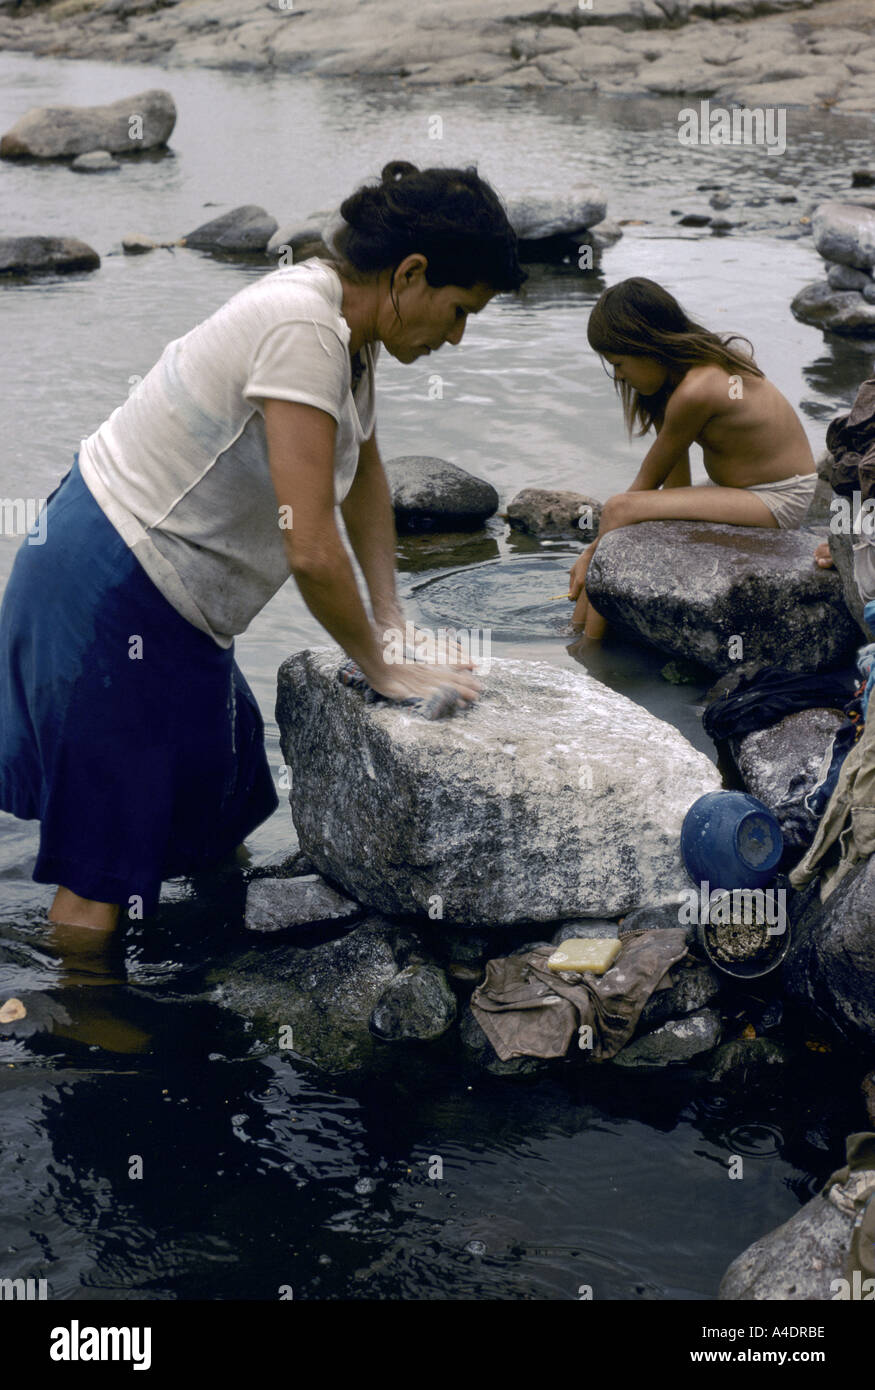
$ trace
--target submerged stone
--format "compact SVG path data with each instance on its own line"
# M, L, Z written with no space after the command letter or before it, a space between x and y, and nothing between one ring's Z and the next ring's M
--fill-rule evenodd
M380 1038L387 1041L411 1039L430 1040L442 1036L456 1020L456 999L443 970L435 964L409 966L395 977L386 988L370 1016L370 1029Z
M409 709L384 703L374 704L338 682L339 652L322 649L296 654L279 669L277 713L284 756L293 773L290 803L301 846L317 867L359 901L389 913L414 913L438 921L476 926L555 922L581 917L610 917L674 897L687 880L679 849L681 824L692 801L720 785L715 766L670 726L581 671L522 661L491 661L478 703L450 719L428 722Z
M296 877L276 878L259 878L250 883L247 890L244 925L248 930L258 932L274 932L305 925L350 921L361 914L362 909L359 903L339 893L315 873Z

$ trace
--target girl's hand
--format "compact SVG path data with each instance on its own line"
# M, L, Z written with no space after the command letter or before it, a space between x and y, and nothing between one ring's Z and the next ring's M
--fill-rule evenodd
M598 541L594 541L576 560L570 571L569 590L570 599L576 600L583 590L588 568Z

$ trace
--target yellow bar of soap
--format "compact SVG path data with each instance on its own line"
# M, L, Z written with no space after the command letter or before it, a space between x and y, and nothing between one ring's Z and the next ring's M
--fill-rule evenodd
M619 938L572 938L565 941L548 959L547 964L549 969L554 972L588 972L599 975L603 974L615 961L621 949L621 944Z

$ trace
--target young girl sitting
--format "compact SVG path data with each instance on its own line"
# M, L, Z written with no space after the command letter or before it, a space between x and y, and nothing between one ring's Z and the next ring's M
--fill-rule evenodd
M605 534L619 527L650 520L694 520L748 526L794 528L802 523L813 497L817 478L813 456L799 418L781 392L765 378L750 354L732 344L748 340L714 333L689 319L672 295L648 278L632 277L605 291L592 311L588 326L588 342L611 366L629 432L644 435L653 425L657 436L629 489L608 499L602 511L598 537L572 566L569 595L577 601L572 620L590 638L602 638L606 624L586 597L585 579L594 551ZM694 442L701 446L709 483L691 486L688 448Z

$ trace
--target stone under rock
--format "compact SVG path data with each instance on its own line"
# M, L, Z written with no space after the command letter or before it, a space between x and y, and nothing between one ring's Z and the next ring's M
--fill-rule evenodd
M431 1040L442 1036L455 1022L457 1009L455 996L443 970L435 964L411 965L398 974L385 989L371 1015L369 1023L372 1032L383 1040L394 1041L413 1039Z
M823 904L817 894L796 925L790 951L784 967L783 982L789 995L811 1006L822 1016L827 1018L846 1036L871 1048L875 1040L875 859L875 855L845 876Z
M391 492L397 529L401 533L411 533L423 530L448 530L478 527L497 510L499 503L498 493L490 483L443 459L424 456L400 456L383 461Z
M829 264L827 275L827 282L832 289L843 291L863 291L873 285L873 280L870 272L837 263Z
M784 1301L824 1301L833 1299L832 1282L843 1277L852 1229L852 1220L821 1194L805 1204L792 1218L751 1245L732 1262L721 1281L718 1296L719 1300Z
M351 921L363 912L359 903L337 892L316 873L288 878L259 878L249 883L247 891L244 924L249 931L269 933L307 925Z
M260 1036L271 1046L285 1048L307 1057L329 1072L356 1071L378 1060L381 1045L369 1030L370 1017L389 983L409 964L423 962L418 943L401 929L379 917L371 916L340 938L309 948L282 945L248 952L213 969L208 979L216 988L217 1002L254 1021Z
M0 237L0 274L28 274L69 273L97 269L100 264L100 257L94 249L80 240L71 237L31 236Z
M122 247L125 254L132 255L145 254L158 247L158 243L148 236L140 234L128 234L122 238Z
M578 920L563 923L551 937L551 944L558 946L570 939L591 937L602 938L614 938L619 936L620 927L617 921L606 919L590 918L583 918Z
M80 155L73 159L70 167L73 171L84 173L98 173L117 170L121 167L119 161L115 160L108 150L97 150Z
M810 842L810 833L800 837L794 820L804 798L814 787L825 754L835 733L844 721L844 715L837 710L813 708L790 714L772 726L729 740L730 748L747 791L765 804L777 817L786 845L805 849Z
M688 880L680 859L680 828L687 809L700 795L721 786L715 767L673 728L580 670L533 662L492 660L478 702L449 720L429 722L404 707L366 703L360 693L338 683L339 652L323 649L298 653L281 665L278 681L277 716L284 756L293 773L290 803L301 846L319 869L361 902L391 913L414 913L472 927L558 921L581 917L611 917L676 896Z
M587 541L594 539L598 531L602 505L597 499L573 491L524 488L507 505L506 516L511 528L535 536L570 536Z
M875 304L870 303L860 291L840 291L832 289L827 281L817 281L804 286L791 300L791 310L796 318L807 324L840 334L867 336L875 336Z
M711 1083L747 1094L754 1090L773 1089L779 1085L782 1073L789 1060L788 1050L770 1038L739 1038L723 1044L714 1051L708 1070L708 1079Z
M589 568L586 587L595 607L611 623L618 622L669 655L693 659L715 672L727 672L741 660L780 665L794 671L821 671L849 661L858 643L855 625L845 605L839 575L813 565L813 537L802 531L720 525L702 522L661 521L640 523L609 532L599 544Z
M701 1054L714 1048L720 1042L721 1022L718 1014L707 1008L681 1018L671 1020L654 1030L635 1037L623 1047L613 1060L614 1065L630 1068L655 1068L688 1063Z
M185 235L182 240L186 246L197 249L225 252L251 253L264 251L277 227L277 221L261 207L254 205L242 205L203 224Z
M170 93L159 89L152 89L105 105L89 107L32 107L0 140L0 158L33 158L54 159L80 155L99 150L113 154L124 153L133 154L165 145L175 125L176 108Z

